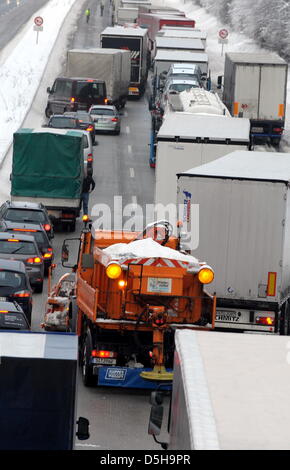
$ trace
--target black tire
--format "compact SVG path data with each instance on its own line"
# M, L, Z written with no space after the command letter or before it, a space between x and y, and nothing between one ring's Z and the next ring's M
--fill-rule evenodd
M39 284L37 284L34 288L35 292L38 293L42 293L43 291L43 282Z
M83 384L87 387L92 386L95 382L91 365L89 363L92 351L92 338L90 330L88 329L82 345L81 364L81 368Z
M50 118L53 113L52 112L49 106L47 106L47 108L45 110L45 114L48 119Z
M77 331L77 320L78 310L77 305L75 299L72 299L69 309L69 331L73 333L76 333Z

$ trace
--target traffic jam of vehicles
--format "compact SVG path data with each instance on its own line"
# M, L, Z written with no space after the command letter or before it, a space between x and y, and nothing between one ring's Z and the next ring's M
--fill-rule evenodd
M285 121L288 64L276 53L224 52L224 74L214 82L207 47L207 34L199 23L178 9L145 0L116 0L110 3L112 24L105 26L94 48L69 48L66 52L65 73L56 77L47 89L47 103L43 113L45 121L35 128L21 126L13 135L10 198L0 206L0 317L1 391L5 380L7 387L2 415L8 424L0 435L0 449L74 449L76 435L80 441L89 439L89 416L75 420L78 373L84 386L148 390L151 405L148 432L163 449L177 450L241 448L239 432L232 433L231 420L222 420L227 410L235 410L241 402L246 421L257 413L257 420L270 426L268 408L256 405L259 398L249 391L253 382L269 380L268 407L274 406L278 424L283 415L275 403L286 400L290 386L286 365L280 365L285 382L285 393L278 399L271 375L279 358L284 357L290 329L290 197L289 193L290 155L280 149ZM127 104L134 106L142 99L146 100L146 111L150 117L146 163L154 179L154 206L163 208L174 207L179 215L178 221L162 218L152 220L140 230L95 229L93 215L87 210L88 196L84 181L92 182L97 170L98 137L104 136L113 146L127 129L122 123ZM62 422L56 425L35 398L27 404L26 393L41 394L44 402L53 400L55 417L61 410ZM41 293L45 301L38 331L32 331L35 293ZM271 448L262 431L258 439L254 427L246 432L253 448ZM20 366L29 371L32 382L23 384L16 372ZM168 426L167 440L157 440L163 426ZM61 245L56 248L55 233L65 234ZM62 275L56 280L56 264L62 265ZM281 442L283 430L275 429L277 442ZM15 385L19 391L17 406L12 392ZM168 424L163 416L165 407L170 407ZM219 37L226 40L227 32L223 29ZM32 423L28 432L26 426L28 420ZM232 381L224 372L230 370ZM163 404L170 395L170 405Z

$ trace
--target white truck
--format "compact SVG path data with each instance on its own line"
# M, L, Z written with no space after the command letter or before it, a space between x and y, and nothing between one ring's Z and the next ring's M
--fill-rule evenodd
M115 105L118 108L124 107L127 100L130 80L130 67L131 63L130 52L125 50L115 49L91 48L93 49L72 49L67 51L67 66L66 75L70 77L80 77L97 78L105 81L107 93L108 103Z
M199 245L192 253L202 259L206 254L206 260L215 268L215 279L208 289L211 293L215 292L217 297L216 327L245 331L290 334L290 328L290 171L290 153L235 151L224 157L178 174L178 204L186 204L190 231L190 204L199 204Z
M208 74L208 55L203 52L197 52L177 50L178 51L170 50L158 50L155 56L154 61L154 75L159 77L161 73L167 72L172 64L177 63L186 63L197 64L200 68L203 73Z
M136 23L138 18L138 12L139 12L138 8L126 8L122 7L124 8L118 8L117 12L116 13L115 20L114 20L116 24L121 25Z
M282 58L273 53L226 53L225 59L224 78L223 100L233 116L238 117L245 117L251 119L251 134L254 142L259 141L271 143L273 145L279 145L284 128L285 122L288 65ZM221 87L221 77L219 83Z
M163 122L157 135L155 182L155 203L164 205L176 203L177 180L175 175L190 168L216 159L238 149L248 150L250 142L250 125L249 120L245 119L238 120L227 115L227 111L216 95L201 89L194 89L190 96L194 93L195 99L192 104L185 102L184 106L185 112L169 112L164 115ZM186 91L179 94L187 96Z
M129 96L139 98L144 94L147 82L148 73L149 65L150 67L151 56L148 39L148 30L135 26L137 27L114 26L116 27L108 27L103 30L100 36L101 47L104 49L112 48L126 50L131 54L131 64L128 68L130 75L129 92Z
M158 31L157 36L165 37L169 38L181 38L200 39L203 43L205 49L206 46L207 32L199 30L195 28L178 27L170 26L164 26Z
M162 50L186 51L197 52L205 52L205 46L200 38L193 38L167 37L157 36L155 40L155 46L157 51Z
M161 428L163 412L167 406L160 388L153 396L149 429L149 434L161 436L161 444L164 449L181 451L193 450L290 450L288 426L290 418L290 408L289 401L290 381L289 366L290 362L288 338L280 336L274 338L268 335L238 335L233 333L181 330L175 332L175 353L171 408L169 415L169 435L165 432L166 418Z

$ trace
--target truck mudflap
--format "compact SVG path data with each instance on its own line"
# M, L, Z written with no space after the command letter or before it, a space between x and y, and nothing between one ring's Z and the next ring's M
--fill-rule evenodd
M106 386L128 388L133 388L155 390L160 383L160 382L143 379L140 374L143 372L149 372L153 370L149 368L139 368L117 367L105 367L98 367L98 385L102 386ZM164 389L171 390L171 385L164 385ZM172 369L167 369L167 372L173 373Z

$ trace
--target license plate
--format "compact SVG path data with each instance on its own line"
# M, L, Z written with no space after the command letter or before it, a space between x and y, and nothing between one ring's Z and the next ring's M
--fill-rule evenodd
M7 297L0 297L0 301L6 301L7 299Z
M216 321L227 322L237 323L240 322L241 318L241 314L240 312L230 311L218 311L216 314Z
M263 133L264 131L265 130L261 127L252 127L251 132L256 133Z
M115 365L116 363L116 359L112 358L95 358L94 361L96 364L105 365Z
M148 280L147 290L148 292L159 293L171 293L172 289L172 279L170 278L153 278L149 277Z

